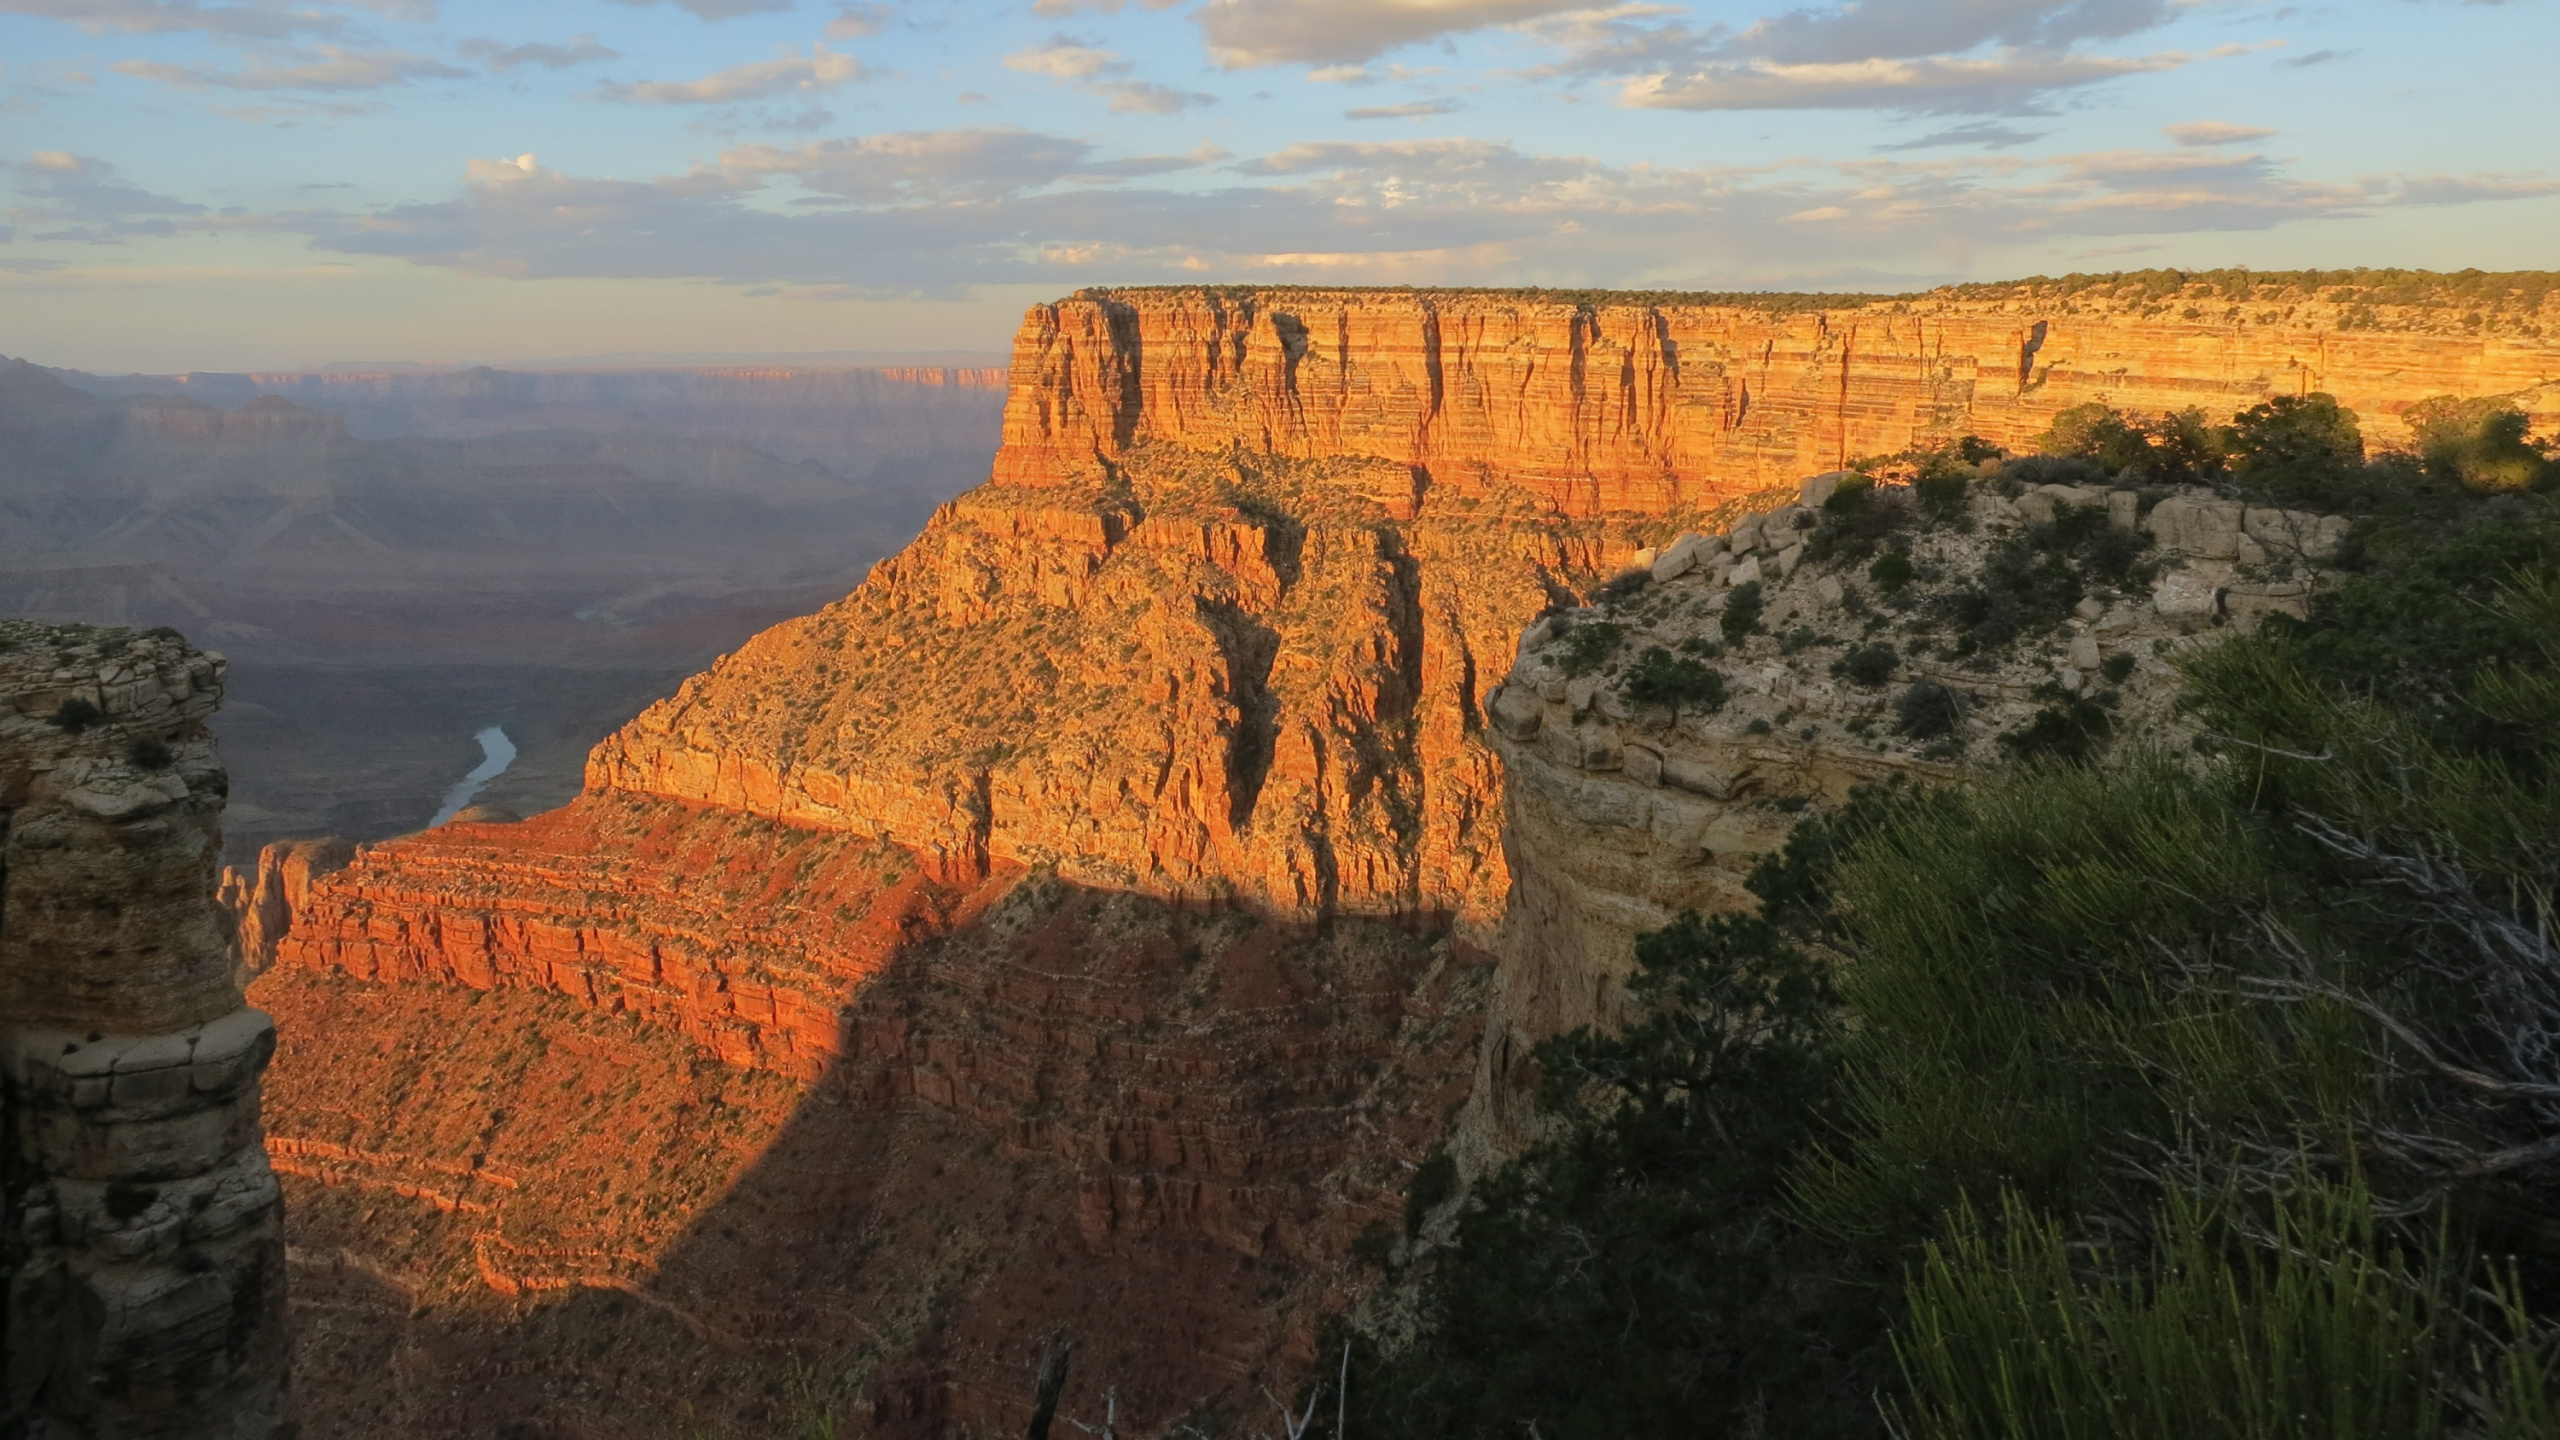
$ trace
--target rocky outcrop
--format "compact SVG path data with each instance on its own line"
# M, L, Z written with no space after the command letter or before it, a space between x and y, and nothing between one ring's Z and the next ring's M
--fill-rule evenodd
M281 1196L261 1145L259 1080L275 1044L268 1016L242 1004L227 926L213 904L226 776L203 723L220 702L223 662L167 632L144 634L0 621L0 1277L0 1432L56 1440L118 1436L266 1437L288 1434Z
M2082 399L2234 409L2269 394L2323 388L2376 417L2440 390L2527 390L2551 365L2539 342L2178 322L2020 296L1942 296L1829 311L1450 293L1193 290L1088 292L1025 317L994 472L842 601L760 634L594 749L578 804L519 825L459 825L355 850L336 870L279 851L240 884L262 996L316 1017L490 1005L565 1032L607 1015L789 1088L775 1104L824 1136L777 1173L781 1211L822 1215L831 1183L898 1218L791 1252L842 1270L873 1413L921 1431L999 1419L1041 1314L1104 1284L1131 1315L1190 1314L1202 1406L1233 1405L1307 1359L1307 1333L1253 1319L1259 1305L1348 1290L1342 1252L1433 1140L1442 1096L1476 1085L1455 1144L1479 1160L1518 1142L1527 1047L1561 1027L1615 1018L1628 938L1682 907L1738 904L1740 878L1802 812L1862 780L1970 763L1892 740L1878 691L1803 668L1842 653L1856 577L1814 557L1780 503L1843 459L1970 431L2015 444ZM2162 662L2133 643L2299 603L2331 526L2218 498L1983 487L1971 540L2087 505L2194 552L2151 589L2107 597L2011 671L1937 665L1977 727L2010 724L2130 654L2139 677ZM524 1054L511 1049L438 1109L382 1076L390 1118L356 1127L315 1087L289 1102L304 1180L435 1202L440 1225L561 1224L483 1177L490 1138L536 1122L651 1135L675 1103L658 1090L545 1080L546 1116L498 1104ZM710 1253L742 1292L771 1297L705 1179L680 1191L640 1184L580 1238L497 1231L467 1273L449 1250L404 1271L358 1213L324 1210L347 1274L446 1274L449 1298L637 1286L714 1335L768 1336L764 1320L715 1318L716 1286L671 1298L644 1271ZM1713 725L1636 710L1609 676L1546 674L1556 630L1529 626L1640 564L1667 649L1753 580L1815 641L1722 661L1737 698ZM612 1350L566 1301L380 1343L405 1356L535 1347L636 1414L641 1380L588 1359ZM1251 921L1317 957L1355 936L1368 959L1303 958L1284 987L1221 936ZM1487 1042L1468 1074L1479 999L1446 978L1498 954ZM1045 920L1022 908L1051 887L1074 899ZM508 1175L568 1151L525 1141ZM900 1295L955 1297L929 1324ZM973 1257L926 1277L915 1252ZM1125 1283L1075 1267L1110 1253ZM853 1327L772 1302L830 1335ZM1921 554L1953 574L1979 553ZM1074 1239L1019 1245L1011 1226Z
M2259 508L2189 489L2145 505L2137 490L2000 483L1987 465L1961 524L1917 525L1899 537L1909 580L1885 589L1867 574L1872 548L1818 557L1819 504L1843 477L1804 480L1800 500L1717 533L1679 535L1651 555L1650 583L1618 600L1559 614L1535 625L1487 705L1505 776L1505 846L1513 881L1478 1078L1459 1148L1477 1161L1514 1150L1532 1136L1530 1050L1540 1038L1578 1026L1622 1024L1635 938L1690 909L1709 914L1755 907L1743 880L1802 817L1845 802L1854 787L1900 780L1954 784L2010 763L2000 736L2022 736L2043 711L2064 718L2075 700L2099 706L2093 723L2136 742L2176 749L2194 735L2175 707L2177 651L2280 612L2300 617L2349 526L2343 517ZM2092 582L2066 616L1997 647L1981 647L1949 623L1950 599L1979 585L1991 554L2069 507L2104 512L2114 526L2154 537L2136 586ZM1683 705L1652 698L1634 682L1638 656L1652 648L1715 672L1714 699ZM1759 624L1738 639L1721 622L1742 585L1758 586ZM1609 646L1575 646L1574 631L1607 627ZM1884 490L1875 504L1914 512L1908 491Z
M1849 457L1969 432L2021 446L2062 407L2099 397L2144 409L2199 404L2221 415L2271 394L2323 388L2370 415L2378 439L2399 410L2437 390L2538 392L2555 347L2536 341L2153 320L2078 299L2061 315L2027 298L1926 297L1840 311L1560 301L1488 293L1181 290L1092 292L1031 310L1019 335L994 480L938 512L921 537L838 606L765 633L595 750L588 785L728 806L800 824L886 835L964 869L1003 859L1166 894L1231 897L1288 912L1448 913L1484 925L1504 904L1496 767L1482 741L1484 680L1511 667L1513 636L1548 603L1614 571L1649 537L1778 496Z

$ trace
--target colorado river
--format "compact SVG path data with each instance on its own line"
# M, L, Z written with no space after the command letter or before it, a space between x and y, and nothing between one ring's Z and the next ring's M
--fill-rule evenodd
M517 748L501 727L492 725L478 732L475 738L484 752L484 760L448 790L428 829L445 824L465 808L485 785L505 771L517 756Z

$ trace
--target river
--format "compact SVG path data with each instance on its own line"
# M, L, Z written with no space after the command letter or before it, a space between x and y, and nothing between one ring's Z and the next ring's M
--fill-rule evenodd
M501 727L493 725L480 730L475 737L484 753L483 761L449 789L428 828L444 825L463 810L486 784L504 772L517 756L517 748Z

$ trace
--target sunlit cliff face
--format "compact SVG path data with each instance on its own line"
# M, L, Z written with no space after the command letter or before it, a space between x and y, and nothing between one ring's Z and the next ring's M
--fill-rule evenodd
M245 889L276 896L257 994L287 1022L272 1104L317 1296L304 1347L350 1427L421 1435L493 1415L671 1431L680 1406L745 1425L820 1403L909 1432L1019 1421L1038 1340L1062 1325L1121 1348L1080 1352L1078 1382L1159 1424L1288 1386L1321 1314L1365 1283L1345 1258L1467 1095L1486 1006L1515 1048L1590 1014L1620 957L1510 953L1538 928L1503 924L1515 894L1487 705L1530 622L1676 531L1766 504L1841 459L1968 431L2019 444L2063 407L2106 394L2152 409L2322 388L2377 417L2437 391L2531 387L2552 355L2514 342L2198 324L2090 303L2067 314L2020 295L1819 313L1423 294L1176 291L1081 295L1025 318L994 473L837 604L759 635L594 749L579 802L521 825L455 825Z

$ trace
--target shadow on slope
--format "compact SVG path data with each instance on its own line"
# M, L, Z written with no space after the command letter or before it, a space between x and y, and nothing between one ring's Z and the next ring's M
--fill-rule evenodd
M257 984L283 1037L267 1107L291 1195L301 1376L312 1435L760 1435L798 1433L827 1415L845 1432L932 1436L1019 1429L1038 1343L1054 1328L1082 1338L1068 1412L1097 1419L1108 1387L1133 1434L1259 1409L1258 1386L1285 1391L1312 1356L1314 1320L1350 1296L1349 1241L1397 1207L1410 1172L1470 1073L1481 964L1436 933L1365 920L1302 928L1013 873L966 889L930 883L901 850L794 831L789 858L710 854L705 828L759 823L705 812L673 828L704 864L685 888L708 892L778 868L805 877L735 916L748 931L787 913L852 927L813 932L841 1015L841 1054L812 1079L721 1063L719 1025L594 985L592 958L689 919L620 908L613 863L552 844L497 903L556 939L524 941L559 990L366 981L289 964Z

